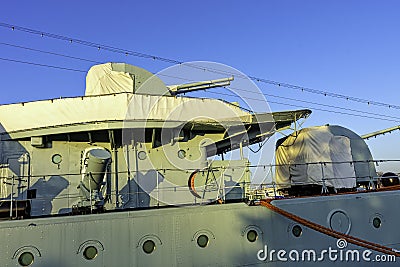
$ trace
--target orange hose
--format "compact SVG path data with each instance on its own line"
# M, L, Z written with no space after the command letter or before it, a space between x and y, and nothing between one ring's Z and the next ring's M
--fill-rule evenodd
M369 249L380 252L386 254L393 255L400 258L400 253L391 248L378 244L371 242L355 237L345 234L336 231L318 224L305 219L279 208L269 203L273 200L261 200L259 204L283 216L292 220L309 228L332 237L339 239L343 239L350 243Z

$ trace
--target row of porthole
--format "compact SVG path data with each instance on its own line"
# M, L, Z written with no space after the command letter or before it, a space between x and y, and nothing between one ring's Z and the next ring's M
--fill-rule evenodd
M32 265L35 259L33 253L28 251L24 251L26 252L21 253L18 258L18 262L20 266L28 266ZM85 248L82 253L83 257L87 260L92 260L96 258L98 254L98 249L94 246L90 245ZM142 249L144 253L149 254L153 253L156 248L156 244L153 240L149 239L144 241L142 245ZM206 248L210 242L210 237L206 234L200 234L196 240L197 245L201 248ZM250 242L254 242L258 239L259 233L253 229L249 229L246 234L247 240Z
M33 264L34 260L34 256L31 252L27 252L27 251L20 254L18 258L18 263L22 266L29 266ZM83 257L87 260L92 260L96 258L98 254L98 249L94 246L87 246L82 253ZM156 245L154 241L150 239L143 242L142 249L146 254L150 254L154 252L156 248ZM201 248L206 248L210 242L207 234L202 234L197 237L196 244ZM249 229L246 234L247 240L250 242L255 242L258 238L258 231L253 229ZM292 228L292 234L296 237L300 237L302 234L302 227L299 225L294 225ZM380 228L382 223L381 219L378 217L373 217L372 224L374 228Z
M294 225L292 228L292 234L296 237L300 237L302 233L302 227L299 225ZM372 221L372 226L377 229L381 227L382 222L381 218L377 217L374 217Z
M153 240L148 240L144 242L142 248L144 252L144 253L149 254L153 253L154 250L156 250L156 245ZM207 247L210 241L210 240L207 235L203 235L205 234L201 235L197 238L197 245L202 248L203 248Z
M152 240L147 240L143 243L142 247L143 251L147 254L150 254L154 252L156 248L156 243ZM210 240L207 234L202 234L197 237L196 241L197 245L201 248L206 248L209 244ZM258 238L259 233L255 230L251 229L252 230L247 231L246 237L249 242L255 242Z
M22 253L21 253L18 258L18 262L20 266L29 266L33 264L35 258L32 252L27 251ZM89 246L84 249L82 254L84 258L88 260L92 260L97 257L98 253L98 249L94 246Z
M34 261L34 255L30 252L23 252L18 259L18 263L22 266L30 266ZM87 260L92 260L96 258L98 254L98 249L94 246L87 246L83 251L83 257ZM154 252L156 248L156 245L154 241L149 239L143 242L142 249L146 254L150 254ZM209 243L209 238L206 234L202 234L198 236L196 241L198 246L201 248L206 248ZM249 229L246 234L247 240L250 242L255 242L258 238L258 232L253 229ZM292 228L292 234L296 237L300 237L302 234L302 227L299 225L294 225ZM372 225L376 228L380 228L381 224L381 220L379 217L375 217L372 221Z
M143 251L147 254L150 254L155 251L156 247L156 245L154 241L152 240L147 240L143 243L142 247ZM197 238L197 245L202 248L204 248L208 246L209 242L209 238L207 235L203 234Z

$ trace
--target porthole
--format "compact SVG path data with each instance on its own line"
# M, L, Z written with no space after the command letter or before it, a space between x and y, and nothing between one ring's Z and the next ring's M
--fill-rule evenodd
M380 228L382 222L380 218L379 217L375 217L375 219L374 217L372 223L375 228Z
M61 163L62 161L62 156L59 154L54 154L52 157L52 162L53 164L57 164L57 165Z
M253 230L251 230L247 232L247 240L250 242L254 242L258 239L258 235L257 231Z
M198 236L197 241L198 246L202 248L208 247L207 246L209 242L209 239L207 235L201 234L203 235Z
M19 256L18 260L18 264L19 262L20 266L30 266L34 261L34 257L32 253L30 252L24 252Z
M147 157L147 155L145 151L139 151L138 154L138 158L141 160L145 160Z
M334 210L333 210L328 214L327 221L331 229L335 231L340 232L344 234L349 234L352 224L350 217L348 216L346 211L336 209Z
M296 237L300 237L302 233L302 229L299 225L295 225L292 229L292 234Z
M182 150L179 150L178 152L178 156L180 159L184 159L186 156L186 151Z
M97 257L98 253L98 251L96 247L92 246L89 246L84 249L83 254L84 258L88 260L92 260Z
M154 242L155 241L149 240L148 240L144 242L142 247L144 252L147 254L151 254L155 250L156 246Z

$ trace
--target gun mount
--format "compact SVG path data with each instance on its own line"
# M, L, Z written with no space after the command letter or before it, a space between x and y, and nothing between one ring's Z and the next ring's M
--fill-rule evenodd
M392 127L377 131L371 133L365 134L361 136L363 139L367 139L368 140L369 138L376 137L380 135L385 135L386 133L390 133L397 130L400 130L400 125Z
M172 95L184 94L190 92L201 90L204 90L219 87L228 86L230 85L230 81L234 80L233 76L228 78L218 79L214 80L204 81L192 83L183 84L177 85L173 85L167 86Z

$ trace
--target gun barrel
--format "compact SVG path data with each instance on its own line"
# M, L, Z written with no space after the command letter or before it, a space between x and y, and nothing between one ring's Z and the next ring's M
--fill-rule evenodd
M391 133L391 132L396 130L400 130L400 125L397 126L389 128L374 132L360 136L362 137L360 138L367 139L378 136L379 135L383 135L387 133Z
M172 95L176 95L179 94L184 93L201 90L204 90L217 87L228 86L230 85L230 81L234 80L234 77L230 77L226 78L212 80L192 83L168 86L169 90L170 90Z

